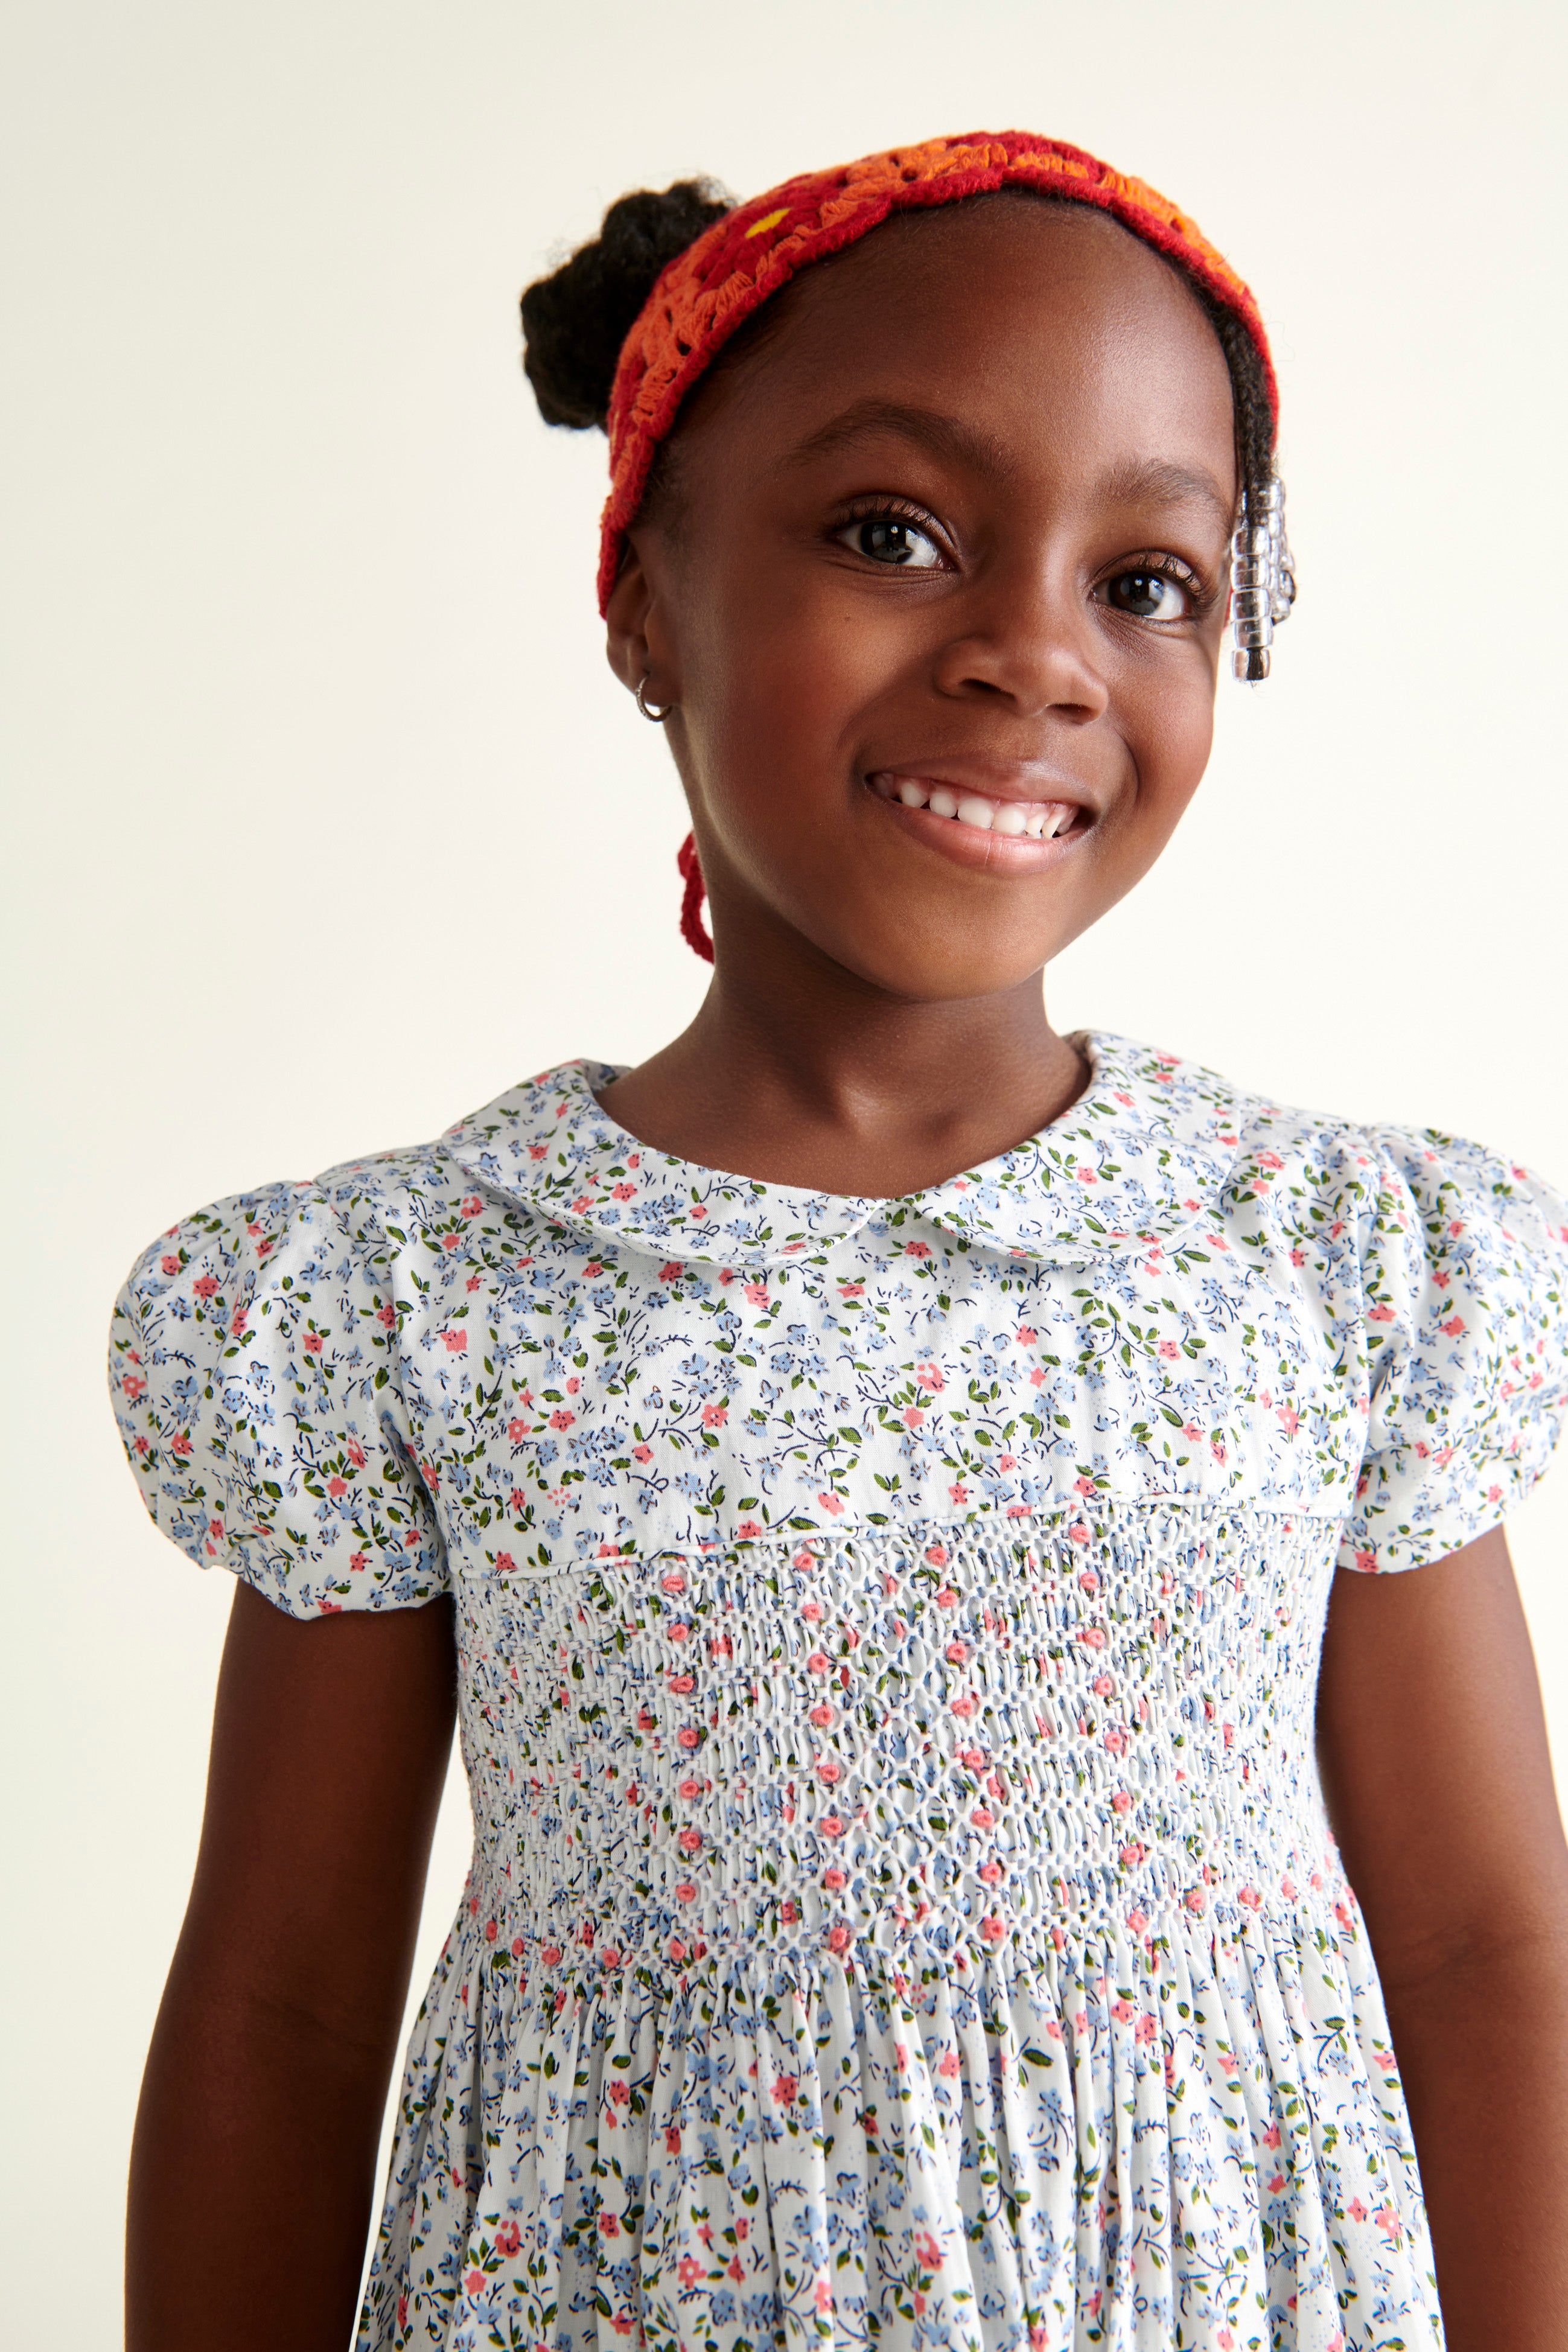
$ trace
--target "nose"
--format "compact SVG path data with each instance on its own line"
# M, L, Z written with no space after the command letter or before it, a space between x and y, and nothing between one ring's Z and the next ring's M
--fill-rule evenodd
M961 699L1002 698L1021 717L1038 717L1049 712L1080 724L1100 717L1108 706L1109 689L1099 665L1093 614L1077 583L1053 580L1039 571L1026 578L1010 567L1009 573L975 585L973 603L965 597L961 631L943 643L937 656L933 681L940 694Z

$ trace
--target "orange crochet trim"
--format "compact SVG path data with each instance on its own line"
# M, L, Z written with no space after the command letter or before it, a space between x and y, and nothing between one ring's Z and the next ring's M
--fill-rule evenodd
M625 533L636 518L655 454L688 391L745 319L803 267L857 240L898 208L939 205L1008 184L1034 187L1106 210L1153 247L1177 260L1245 325L1258 352L1277 422L1278 387L1260 313L1247 286L1184 213L1143 182L1121 173L1077 147L1026 132L972 133L875 154L831 171L803 174L736 207L702 234L665 268L621 349L609 409L611 490L604 510L598 587L602 612L618 572Z

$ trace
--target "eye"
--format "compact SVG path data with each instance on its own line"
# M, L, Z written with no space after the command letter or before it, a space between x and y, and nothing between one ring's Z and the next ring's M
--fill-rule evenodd
M1114 610L1140 619L1167 622L1189 618L1194 606L1192 593L1184 583L1161 572L1139 568L1121 572L1104 583L1105 599Z
M945 559L932 536L910 520L890 515L879 515L858 520L835 534L841 544L876 563L914 569L940 568Z

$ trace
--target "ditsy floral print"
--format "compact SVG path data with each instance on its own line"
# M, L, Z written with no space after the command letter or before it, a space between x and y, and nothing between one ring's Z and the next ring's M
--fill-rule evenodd
M476 1848L469 1885L412 2042L361 2347L752 2352L780 2342L1071 2352L1084 2347L1436 2350L1442 2338L1409 2128L1370 1952L1324 1821L1312 1758L1313 1689L1332 1571L1418 1567L1500 1519L1546 1463L1568 1385L1568 1211L1524 1171L1437 1135L1357 1129L1256 1100L1175 1058L1093 1035L1091 1087L1063 1120L995 1162L898 1202L801 1193L695 1167L637 1145L596 1104L610 1069L575 1064L517 1089L433 1145L245 1195L184 1221L142 1257L117 1308L110 1371L125 1443L155 1518L195 1559L227 1565L297 1616L455 1596Z

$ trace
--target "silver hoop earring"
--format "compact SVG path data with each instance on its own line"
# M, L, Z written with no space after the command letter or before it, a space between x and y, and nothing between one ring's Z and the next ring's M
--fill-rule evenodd
M655 723L663 723L675 707L673 701L661 707L650 706L646 698L646 690L649 677L646 673L636 689L635 697L637 709L644 719Z

